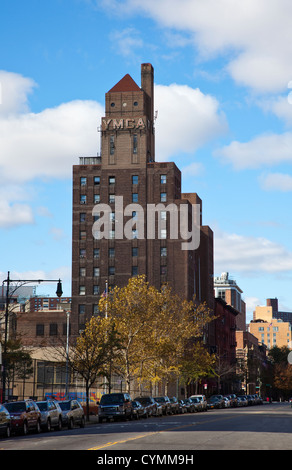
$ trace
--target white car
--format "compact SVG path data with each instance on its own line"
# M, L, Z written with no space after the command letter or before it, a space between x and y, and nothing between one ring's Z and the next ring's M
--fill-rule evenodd
M193 395L189 397L190 399L194 398L198 398L201 401L202 405L202 409L203 411L207 411L208 407L207 409L207 403L206 396L201 394L197 394L199 395Z

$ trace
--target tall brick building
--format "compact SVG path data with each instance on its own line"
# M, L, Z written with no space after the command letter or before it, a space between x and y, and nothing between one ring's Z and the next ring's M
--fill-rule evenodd
M153 101L154 79L154 72L151 64L141 64L141 87L127 74L105 94L105 116L101 121L101 155L96 157L81 157L78 165L73 166L73 229L72 262L72 304L71 325L73 334L83 329L86 321L94 314L98 314L98 302L107 285L110 287L126 285L130 277L139 274L145 274L148 281L159 289L166 282L184 298L191 299L195 294L197 301L206 301L209 306L213 308L213 232L208 226L202 226L202 202L196 193L183 194L181 190L181 172L173 162L155 162L155 138ZM150 204L154 205L163 204L167 206L172 203L176 208L187 207L188 219L190 224L193 204L200 208L200 219L199 223L200 243L197 249L181 250L182 237L171 237L171 213L166 210L159 213L159 217L167 221L164 229L155 228L155 237L148 237L149 223L147 219ZM94 228L102 215L102 208L106 203L111 209L108 236L100 236L100 232ZM132 236L121 235L122 218L124 228L127 224ZM122 210L117 212L117 200L122 197ZM140 219L139 207L142 208L144 218Z

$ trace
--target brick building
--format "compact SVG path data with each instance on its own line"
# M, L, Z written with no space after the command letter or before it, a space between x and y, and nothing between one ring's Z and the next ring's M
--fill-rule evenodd
M219 276L214 277L214 294L216 298L220 298L224 300L227 304L232 306L239 313L236 317L236 330L246 331L246 305L242 298L242 290L234 279L231 279L228 272L224 272Z
M166 282L184 298L191 299L195 294L197 301L205 301L213 309L213 233L209 226L202 226L202 202L196 193L182 193L181 184L181 172L173 162L155 162L155 139L153 102L154 72L151 64L141 64L141 86L140 88L128 74L105 94L105 116L101 121L101 155L97 157L80 157L80 164L73 167L73 229L72 252L72 332L77 333L84 328L86 320L98 312L98 302L107 285L110 287L126 285L130 277L139 274L144 274L149 282L159 289ZM199 223L200 244L197 249L181 250L182 237L171 237L171 212L167 210L170 204L180 214L181 205L187 208L188 222L190 228L193 204L200 208ZM148 236L149 226L148 216L150 204L155 206L162 204L167 208L159 213L159 217L166 222L164 228L155 227L155 237ZM109 206L111 211L107 236L101 236L99 223L103 205ZM121 235L122 220L124 229L128 228L132 236ZM144 218L140 218L141 210Z

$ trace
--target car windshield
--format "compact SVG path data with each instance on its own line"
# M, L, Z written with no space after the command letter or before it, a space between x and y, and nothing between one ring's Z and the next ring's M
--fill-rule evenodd
M102 396L100 401L100 405L106 405L115 403L119 403L122 404L124 400L123 401L123 396L122 394L118 394L112 393L114 394L104 395Z
M166 402L165 401L164 397L155 397L155 400L160 403Z
M140 399L139 397L139 402L144 405L145 404L151 404L151 400L149 398L145 398L141 397Z
M46 402L37 402L38 407L40 410L41 411L47 411L48 409L48 403Z
M70 402L68 401L62 401L64 402L59 402L60 408L61 406L62 411L66 411L70 410Z
M21 412L26 411L26 406L25 402L16 402L14 403L6 403L5 405L6 409L10 412Z

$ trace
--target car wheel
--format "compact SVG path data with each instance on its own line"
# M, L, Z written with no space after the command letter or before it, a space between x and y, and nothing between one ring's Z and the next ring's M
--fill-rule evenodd
M41 426L40 421L37 421L37 428L36 429L37 433L41 433Z
M6 429L6 433L5 434L6 438L10 438L11 436L11 430L9 424Z
M46 429L49 433L51 430L51 423L49 419L48 420L46 424Z
M59 418L57 428L57 430L61 430L62 428L62 422L61 418Z
M68 429L73 429L74 425L73 418L70 418L68 424Z
M22 428L23 434L23 435L27 435L28 433L28 428L27 423L25 420L23 424L23 430Z

